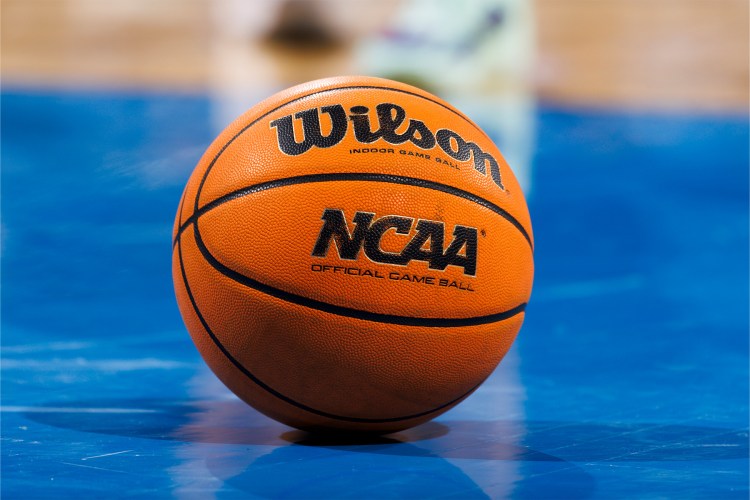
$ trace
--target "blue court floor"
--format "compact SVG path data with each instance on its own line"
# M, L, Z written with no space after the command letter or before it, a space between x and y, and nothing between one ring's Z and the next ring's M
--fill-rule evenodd
M306 434L268 420L234 398L209 372L190 341L176 307L171 284L171 225L184 181L215 134L210 125L211 101L206 96L4 90L2 103L2 498L117 498L124 497L249 498L748 498L748 116L639 114L540 107L530 202L536 240L536 278L526 322L512 351L488 382L466 402L430 423L401 433L359 441Z

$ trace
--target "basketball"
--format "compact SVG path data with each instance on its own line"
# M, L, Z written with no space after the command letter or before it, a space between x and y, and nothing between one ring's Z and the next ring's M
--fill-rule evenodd
M179 308L190 335L207 364L223 383L250 406L285 424L306 430L393 432L423 423L454 407L479 387L506 354L522 325L533 279L533 237L527 205L515 176L490 138L464 114L441 99L415 87L379 78L352 76L313 81L282 91L250 109L225 129L203 155L184 189L173 231L173 280Z

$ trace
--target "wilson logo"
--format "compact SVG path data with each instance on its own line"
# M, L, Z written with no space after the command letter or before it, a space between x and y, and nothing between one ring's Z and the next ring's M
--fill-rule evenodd
M362 248L366 257L375 262L403 266L414 260L427 262L430 269L437 270L445 270L448 265L462 267L464 274L474 276L476 272L477 244L477 228L458 225L453 229L452 240L445 249L445 223L420 219L414 224L415 218L391 215L375 219L375 214L367 212L356 212L353 219L354 228L351 232L342 210L326 208L321 218L324 222L312 252L314 257L325 257L328 253L333 240L341 260L356 260ZM384 251L379 243L388 230L394 230L397 235L409 235L402 250L398 253Z
M493 181L500 189L504 189L498 163L492 155L482 150L476 143L464 140L458 133L444 127L434 132L422 121L407 118L404 108L392 103L382 103L375 107L379 127L373 131L370 120L370 110L365 106L352 106L348 117L343 107L339 104L309 109L271 121L269 126L276 129L278 146L283 153L292 156L304 154L313 147L322 148L330 148L340 143L348 132L349 120L353 123L354 137L359 143L368 144L381 140L394 145L404 144L408 142L423 150L429 150L437 146L447 155L457 161L465 162L473 159L473 168L480 173L487 176L487 169ZM330 131L324 136L321 127L321 114L326 114L330 123ZM298 141L295 135L294 119L301 120L302 137ZM400 134L397 130L404 130Z

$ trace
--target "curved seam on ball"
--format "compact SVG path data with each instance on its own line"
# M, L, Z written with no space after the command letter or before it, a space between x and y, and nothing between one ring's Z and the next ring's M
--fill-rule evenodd
M199 198L208 175L219 158L230 144L251 127L269 115L290 104L309 97L320 94L339 90L360 89L378 89L396 92L414 96L434 103L455 114L463 119L489 140L489 136L474 122L457 110L445 104L438 101L417 93L395 88L369 85L347 86L337 87L321 90L297 97L268 111L245 126L240 130L225 143L217 153L208 166L198 187L195 199L194 212L198 210Z
M384 423L408 420L428 415L443 409L457 402L475 390L481 383L473 387L468 391L457 398L436 408L412 415L379 419L351 417L332 414L305 405L288 397L269 386L250 372L244 365L237 360L221 342L211 329L201 312L193 295L189 285L182 257L181 242L178 246L178 254L183 282L191 304L199 320L209 337L226 358L244 375L264 390L291 405L317 415L333 419L361 423Z
M374 322L410 326L433 327L452 327L475 326L503 321L525 311L526 303L522 303L511 309L487 315L461 318L444 318L404 316L372 312L358 309L341 306L309 298L279 289L249 277L234 270L225 265L213 256L206 246L201 237L197 219L193 225L195 242L199 250L209 265L221 274L238 283L287 302L336 315Z
M273 180L241 188L222 196L204 205L195 211L180 227L175 238L174 245L182 232L204 214L225 203L248 195L272 189L294 185L312 183L356 181L389 183L414 186L438 191L468 200L488 209L510 222L522 235L527 242L533 253L533 245L530 236L521 223L508 212L490 201L461 189L444 184L422 179L388 174L368 173L332 173L330 174L311 174Z

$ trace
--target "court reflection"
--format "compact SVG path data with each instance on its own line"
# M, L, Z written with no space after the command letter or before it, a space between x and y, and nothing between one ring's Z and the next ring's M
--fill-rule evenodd
M479 469L491 470L490 475L481 471L478 479L462 460L455 462L436 453L429 443L440 442L450 435L450 427L435 421L401 432L382 436L349 434L313 434L274 424L239 401L235 400L212 406L201 412L191 412L188 419L170 435L174 438L188 439L193 443L174 449L181 464L169 470L178 496L188 496L194 488L196 478L201 476L204 487L216 493L228 488L263 497L319 498L335 496L370 497L417 497L437 494L470 498L504 497L512 493L514 483L519 479L517 462L505 461L489 467L484 463ZM241 434L249 443L260 446L228 447L205 446L204 442L236 441ZM192 388L198 395L209 389L204 378ZM246 434L226 431L251 425L254 430ZM272 426L277 432L269 432Z
M435 494L469 497L502 497L519 494L537 496L552 495L586 498L596 490L595 481L576 463L695 461L737 459L748 456L747 429L649 423L606 423L496 420L480 421L442 419L405 431L383 436L323 435L294 430L269 420L236 399L216 400L108 399L49 404L25 411L25 416L37 422L80 431L172 442L173 465L167 468L176 496L238 489L262 497L320 497L343 494L362 497L378 497Z
M361 498L447 496L466 498L508 498L521 484L526 491L542 495L548 488L548 481L538 481L534 474L526 480L520 470L525 460L538 461L530 470L546 473L561 472L572 479L568 495L585 498L593 491L593 480L577 466L517 444L524 436L523 422L506 422L503 428L507 435L487 435L487 423L478 422L471 439L466 441L466 434L472 427L464 425L454 436L452 424L433 421L409 430L387 435L323 434L292 430L277 424L257 425L269 421L238 401L226 401L190 414L186 422L169 435L173 439L188 440L192 443L174 449L180 464L169 469L178 496L189 496L199 477L203 487L217 493L228 487L261 497L321 498L341 495ZM204 444L222 442L236 443L241 436L249 446L215 447ZM243 429L243 421L245 426L252 426L252 431L243 434L229 429ZM472 450L478 454L472 460Z
M288 447L301 451L307 447L392 456L430 457L504 461L589 462L609 461L618 462L700 461L746 458L748 453L748 428L648 423L616 423L494 420L486 421L439 419L408 430L386 435L337 435L315 434L293 429L271 420L236 399L222 400L99 399L48 403L44 405L23 408L23 415L33 421L61 428L84 432L188 443Z
M543 466L532 466L532 470L560 472L573 477L571 495L586 497L593 488L593 481L580 467L516 443L524 437L519 422L507 422L499 428L490 422L462 423L456 427L450 422L431 422L410 430L384 436L330 435L311 434L276 424L237 400L209 401L132 399L128 400L95 400L51 404L26 412L27 417L41 423L80 431L172 442L170 452L176 460L167 469L176 497L238 489L262 497L320 497L343 494L360 497L439 495L477 498L510 496L520 484L528 491L544 492L546 482L537 484L534 477L524 477L520 470L524 461L534 462ZM516 434L507 436L486 434L501 429L514 429Z

